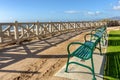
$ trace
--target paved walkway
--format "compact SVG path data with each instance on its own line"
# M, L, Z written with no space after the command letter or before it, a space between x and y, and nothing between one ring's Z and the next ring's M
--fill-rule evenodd
M68 44L69 43L73 41L79 41L80 36L82 36L81 32L79 31L80 32L75 32L58 35L54 36L51 38L46 39L42 40L36 40L29 42L25 42L22 44L18 46L19 45L10 45L5 47L4 49L0 49L0 80L23 80L25 79L30 80L34 80L38 79L42 80L41 78L43 78L43 80L48 80L49 79L44 79L48 76L48 78L52 77L55 72L57 71L66 63L67 57L66 47ZM55 78L54 80L56 80ZM44 77L45 75L45 78Z
M0 80L64 80L75 79L79 80L84 79L86 78L84 78L86 75L91 76L91 73L87 70L80 68L76 66L73 66L70 71L74 71L72 73L68 74L64 73L65 64L67 60L67 53L66 48L69 43L75 41L79 41L83 42L84 38L83 38L85 33L82 33L78 31L79 32L65 33L67 34L58 35L54 36L54 37L43 40L37 40L29 42L26 42L20 45L21 46L15 45L11 45L0 50ZM94 59L95 63L95 68L97 68L98 70L94 69L96 70L96 76L99 76L98 78L102 79L102 73L104 58L103 56L99 56L98 54L95 54L94 57L98 59ZM54 76L59 76L59 79L53 79L53 75L62 67L64 67ZM72 76L73 74L76 75L76 78L71 78L71 74ZM89 64L89 61L88 63L84 62L84 63ZM64 76L62 75L63 73L64 75ZM89 79L87 79L87 80L91 80ZM80 76L82 77L77 77ZM73 58L72 60L74 60ZM91 78L90 76L89 78ZM99 75L100 73L100 76ZM63 77L65 78L62 78ZM70 79L67 79L68 78Z
M72 65L69 65L69 68L68 71L70 73L66 73L65 71L66 65L62 67L63 68L59 70L55 75L56 76L68 78L74 80L92 80L92 75L91 71L86 68L84 68L80 66L74 64L70 64ZM98 80L103 80L103 75L105 60L105 55L99 55L99 53L94 53L93 57L95 70L95 75L97 79ZM74 61L84 64L91 66L91 61L89 60L85 61L81 61L80 59L74 57L69 61Z

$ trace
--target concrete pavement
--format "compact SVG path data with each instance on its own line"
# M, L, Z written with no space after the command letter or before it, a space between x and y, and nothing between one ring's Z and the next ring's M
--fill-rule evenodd
M66 73L65 71L66 65L65 65L54 75L57 76L67 78L73 80L92 80L92 74L90 70L86 68L82 67L78 65L72 64L70 64L69 67L68 71L70 72ZM95 75L97 79L98 80L103 80L103 75L105 60L105 55L99 55L99 52L96 50L93 55L94 64L95 70ZM77 61L77 62L85 64L91 66L91 60L83 61L82 61L79 59L75 57L73 57L73 59L72 57L70 61ZM104 51L105 53L105 50Z

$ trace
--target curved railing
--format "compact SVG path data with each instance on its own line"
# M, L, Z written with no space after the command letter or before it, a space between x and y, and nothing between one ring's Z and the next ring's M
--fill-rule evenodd
M60 34L68 32L84 30L90 29L94 29L103 25L107 25L107 22L98 21L94 22L90 21L91 22L19 22L15 21L15 23L0 23L0 43L7 43L11 42L19 44L22 41L28 39L35 38L39 39L44 38L58 34Z

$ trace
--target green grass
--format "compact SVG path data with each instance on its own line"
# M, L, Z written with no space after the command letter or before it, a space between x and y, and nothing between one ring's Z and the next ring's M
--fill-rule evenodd
M120 31L111 31L109 35L108 42L108 46L107 50L106 59L107 60L105 65L104 72L104 80L120 80Z

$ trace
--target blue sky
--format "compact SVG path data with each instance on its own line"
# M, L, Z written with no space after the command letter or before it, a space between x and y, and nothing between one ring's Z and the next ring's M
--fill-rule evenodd
M32 22L38 21L42 22L47 21L73 21L90 20L99 19L103 18L107 18L116 16L120 16L120 0L0 0L0 22L14 22L16 19L19 22L25 22L34 21Z

